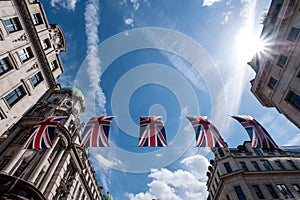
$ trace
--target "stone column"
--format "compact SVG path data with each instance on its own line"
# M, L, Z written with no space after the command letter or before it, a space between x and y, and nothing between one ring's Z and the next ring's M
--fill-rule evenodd
M55 171L56 169L57 171L57 167L60 162L63 155L65 151L66 150L61 150L57 155L55 159L50 166L50 168L43 181L40 185L40 187L39 187L41 192L44 193L51 179L52 178Z
M40 173L40 172L47 163L48 165L48 159L58 142L59 141L59 137L56 137L53 141L53 143L52 148L46 150L46 151L42 157L36 165L35 169L34 167L29 178L28 179L29 182L33 183L35 182L37 178Z
M18 150L17 152L9 162L2 170L3 173L10 174L11 171L16 165L19 161L23 155L26 151L25 149L20 149L22 150Z

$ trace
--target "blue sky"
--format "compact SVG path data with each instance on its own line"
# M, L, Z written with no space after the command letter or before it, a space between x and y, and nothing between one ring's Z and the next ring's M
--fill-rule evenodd
M243 128L228 116L241 114L253 116L267 129L279 146L298 145L300 141L299 129L274 109L262 107L250 91L250 80L255 77L255 73L246 63L252 59L253 49L262 28L261 22L268 9L271 0L192 0L188 1L178 0L163 0L159 1L149 0L53 0L49 1L41 0L46 11L49 23L56 23L62 26L67 42L67 52L61 54L65 71L59 80L62 86L74 85L84 91L87 110L82 116L82 120L86 122L91 116L105 114L116 116L111 127L109 148L90 148L89 153L100 184L104 186L104 192L108 191L117 199L162 199L166 200L193 199L205 199L207 195L205 183L207 167L212 156L208 148L195 148L193 129L185 118L186 115L207 115L209 119L214 121L222 136L230 147L235 147L249 139ZM165 148L138 148L139 125L139 115L160 115L164 118L169 146Z

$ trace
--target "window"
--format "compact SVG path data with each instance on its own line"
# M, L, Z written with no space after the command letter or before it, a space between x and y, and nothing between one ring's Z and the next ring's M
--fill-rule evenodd
M258 185L253 185L252 187L256 194L259 199L265 199Z
M294 184L292 185L295 190L300 194L300 189L298 184Z
M4 74L10 70L12 69L12 67L10 63L9 62L8 58L7 57L5 58L0 59L0 76Z
M260 167L258 165L255 161L252 161L252 163L254 167L256 170L257 171L261 171Z
M271 77L269 81L268 86L272 89L274 89L277 83L277 80L272 77Z
M259 148L253 148L254 151L257 156L263 156L263 154L260 150Z
M234 186L234 189L237 195L239 200L246 200L246 197L243 192L241 187L240 186L236 186L235 188Z
M261 160L262 163L267 171L273 171L274 169L273 168L267 160Z
M297 94L293 92L290 92L288 96L287 101L288 101L292 104L299 109L300 109L300 96Z
M43 49L44 50L45 50L51 47L50 41L48 38L41 41L41 42Z
M51 71L53 71L58 68L58 64L56 60L55 60L50 63L50 67Z
M292 169L293 170L297 170L298 169L296 165L294 164L292 160L288 160L287 162Z
M38 72L38 73L34 75L30 78L31 82L35 88L39 83L41 83L43 81L43 77L41 73L42 72Z
M277 65L281 66L279 67L284 67L285 66L288 59L288 57L284 55L280 55L278 60Z
M31 17L34 25L38 25L43 24L42 19L40 13L34 13L36 14L32 14Z
M277 186L278 188L286 199L290 198L294 198L294 197L288 189L285 184L278 184Z
M245 163L246 162L240 162L240 164L244 172L245 172L249 171Z
M223 148L218 148L218 152L220 156L220 157L224 157L225 155L222 149Z
M27 47L27 48L20 50L17 52L22 62L26 62L28 60L33 57L32 51L31 51L30 47Z
M271 195L274 199L278 199L279 198L277 194L272 185L268 184L267 183L266 187Z
M11 92L5 96L5 100L6 100L9 106L12 106L17 103L20 99L26 95L26 94L22 86L19 86L19 87L15 89Z
M280 161L275 161L276 165L278 166L279 170L285 170L285 169L281 163Z
M20 177L21 177L21 176L25 169L28 165L28 162L24 161L26 160L23 160L17 169L14 173L13 176Z
M8 32L11 33L18 31L22 29L21 26L17 17L13 17L15 18L11 18L4 20L4 22L5 26Z
M229 163L227 162L223 164L225 165L224 166L227 172L227 173L231 173L232 171L232 169Z
M80 187L77 192L76 196L76 200L79 200L79 198L81 194L82 188Z
M297 39L300 32L300 29L293 27L292 27L288 35L288 38L286 38L290 41L295 42Z
M230 200L230 198L228 194L226 196L226 200Z

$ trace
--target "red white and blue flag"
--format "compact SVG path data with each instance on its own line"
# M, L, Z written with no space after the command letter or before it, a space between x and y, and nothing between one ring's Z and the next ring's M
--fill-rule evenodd
M225 144L218 131L214 125L211 121L208 121L206 116L187 116L188 121L189 120L193 127L195 131L196 137L196 147L223 147L226 145Z
M100 116L98 117L92 117L88 122L85 127L83 134L84 136L83 140L81 144L82 147L86 146L95 147L107 147L109 146L108 139L110 126L113 118L113 116Z
M258 123L257 121L250 116L232 116L232 118L233 118L240 122L240 123L246 130L252 142L252 147L255 148L269 148L273 149L278 148L277 144L275 143L269 134L263 127L263 126Z
M54 132L57 126L60 122L62 120L66 118L67 117L57 116L50 116L41 121L34 125L34 126L30 133L30 136L26 143L24 147L24 149L38 149L51 148L52 146L52 141L54 137Z
M162 146L167 146L166 134L165 132L164 123L161 116L141 116L140 119L140 131L139 146L153 147Z

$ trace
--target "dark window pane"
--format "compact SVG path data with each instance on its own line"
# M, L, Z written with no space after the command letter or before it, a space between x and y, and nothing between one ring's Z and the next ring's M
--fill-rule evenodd
M58 68L58 65L56 60L55 60L50 63L50 67L51 71L53 71Z
M8 60L8 58L4 58L0 59L0 75L2 75L6 73L7 72L12 69L12 68Z
M232 171L232 169L229 163L227 162L225 163L224 164L224 165L226 169L227 173L231 173Z
M266 187L270 193L271 195L274 199L278 199L279 198L276 192L273 187L273 186L268 184L267 186L266 184Z
M245 172L249 171L245 163L246 162L240 162L240 164L244 172Z
M284 67L285 66L288 59L288 57L284 55L280 55L278 60L277 65L281 66L279 67Z
M297 166L292 162L294 161L288 160L287 162L290 166L292 170L297 170L298 169Z
M218 150L220 157L224 157L225 155L222 149L223 148L218 148Z
M299 35L300 31L300 29L293 27L292 27L290 31L288 36L288 40L293 41L291 42L295 42L297 39Z
M34 15L33 13L31 17L34 25L38 25L43 24L42 19L40 13L35 13Z
M239 200L246 200L246 197L243 192L241 187L240 186L236 186L235 188L234 186L234 189L237 195Z
M255 161L252 161L252 163L254 167L256 170L257 171L261 171L260 167L258 165Z
M5 99L9 105L9 106L13 106L16 103L23 97L24 97L26 93L25 92L22 86L20 86L5 96Z
M272 89L274 89L277 83L277 80L272 77L271 77L269 81L268 86Z
M293 92L289 92L291 93L289 94L287 100L292 104L299 109L300 109L300 96Z
M17 17L13 18L12 18L4 20L4 23L6 28L9 33L11 33L21 30L21 26L19 22Z
M255 191L256 194L259 199L265 199L258 185L254 185L252 186L254 191Z
M273 168L267 160L263 160L261 161L267 171L273 171L274 169Z
M30 79L34 87L38 85L39 83L43 81L43 78L40 72L36 74L31 77Z

